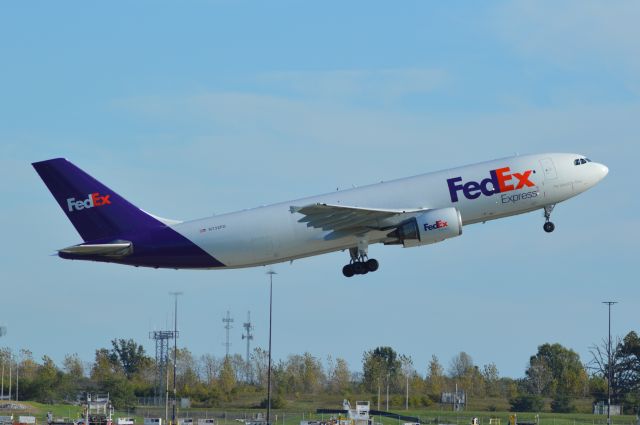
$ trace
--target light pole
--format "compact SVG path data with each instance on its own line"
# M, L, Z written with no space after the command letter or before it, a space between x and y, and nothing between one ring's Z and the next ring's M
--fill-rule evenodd
M174 425L176 424L176 408L177 396L176 381L177 363L176 365L177 357L177 314L178 296L182 295L182 292L170 292L170 295L174 295L174 340L173 363L173 390L172 413L172 420L171 424Z
M611 406L611 382L612 378L611 351L611 306L618 302L612 301L606 301L601 303L608 305L608 340L607 353L608 357L607 372L607 392L608 396L607 419L607 425L611 425L611 414L610 410Z
M270 278L269 307L269 330L268 353L268 386L267 409L267 425L271 425L270 421L271 405L271 375L272 353L272 291L273 275L278 274L274 271L270 269L267 273Z
M5 352L0 352L0 360L2 360L1 384L0 387L0 400L4 400L4 373L6 358ZM0 337L4 336L5 335L7 330L5 326L0 326Z
M406 377L406 391L405 406L405 410L408 410L409 391L409 376L407 372Z
M389 371L387 371L386 390L386 409L388 412L389 408L389 381L390 375Z

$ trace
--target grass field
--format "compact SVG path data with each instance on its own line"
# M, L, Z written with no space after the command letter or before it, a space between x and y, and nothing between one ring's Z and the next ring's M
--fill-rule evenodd
M471 424L471 417L478 417L480 425L490 425L490 419L494 419L492 423L498 425L509 425L509 416L514 413L503 411L494 412L469 410L461 412L453 412L436 408L432 409L389 409L395 413L418 417L424 423L466 425ZM293 403L286 409L272 410L272 424L277 425L299 425L300 420L314 420L329 419L329 415L321 415L315 414L316 407L339 408L339 404L332 404L320 403L313 405L311 399ZM517 413L518 422L536 423L540 425L606 425L606 416L589 414L523 413ZM178 412L178 417L191 417L196 418L203 417L216 418L218 425L239 425L238 419L249 419L259 412L265 412L261 409L245 409L229 407L224 409L185 409ZM52 412L56 418L68 418L75 419L79 417L82 409L78 406L62 404L54 405L47 405L36 403L23 403L29 406L28 411L14 411L15 416L28 413L36 416L39 424L45 423L45 416L48 411ZM135 412L119 411L114 414L114 422L117 417L136 417L136 423L142 425L144 416L164 416L162 409L139 407ZM637 425L637 418L633 415L613 416L612 421L613 425ZM375 421L385 425L403 425L400 421L393 419L376 417ZM0 411L0 416L8 413ZM498 424L495 419L500 419Z

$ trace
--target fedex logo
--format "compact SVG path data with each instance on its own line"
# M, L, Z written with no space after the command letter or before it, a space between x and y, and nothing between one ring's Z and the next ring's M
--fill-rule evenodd
M442 220L438 220L433 224L424 223L423 228L424 226L424 231L436 230L442 228L448 227L448 223L446 221Z
M110 195L101 195L97 192L88 195L87 199L81 200L77 200L74 198L69 198L66 200L67 202L69 212L77 211L85 209L107 205L111 205L110 199Z
M536 185L529 179L534 170L528 170L522 173L511 173L509 166L489 171L490 177L484 179L480 182L470 181L466 183L462 184L462 177L447 179L447 182L452 202L458 202L458 192L462 191L464 197L471 200L477 198L481 195L490 196L499 193L517 190L527 187L533 187Z

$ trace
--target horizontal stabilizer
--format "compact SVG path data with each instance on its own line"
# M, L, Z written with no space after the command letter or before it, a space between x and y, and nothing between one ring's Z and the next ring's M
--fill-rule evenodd
M123 257L133 253L133 246L131 242L127 241L105 244L84 244L72 246L59 250L59 254L64 254L76 256L94 256L117 257Z

